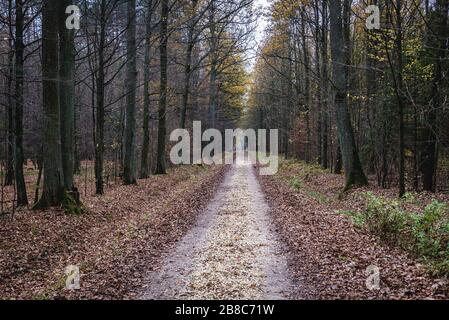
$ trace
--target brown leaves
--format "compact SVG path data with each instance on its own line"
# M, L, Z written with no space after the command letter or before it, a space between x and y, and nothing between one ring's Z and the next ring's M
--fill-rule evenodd
M149 179L140 181L138 186L118 186L111 189L102 197L91 196L83 200L88 209L88 213L80 216L67 215L55 209L44 212L27 211L17 214L13 222L6 219L0 219L0 237L1 241L0 262L0 290L2 299L25 298L39 298L48 299L57 298L108 299L130 298L134 287L141 279L146 270L153 268L157 265L162 252L168 247L183 236L195 220L196 214L209 200L221 178L225 169L221 167L212 167L185 166L172 169L168 176L156 176ZM81 270L81 291L68 291L64 290L65 268L68 264L78 265Z
M277 177L259 177L264 191L271 205L272 218L282 238L286 242L291 253L290 266L298 283L297 298L336 299L405 299L448 298L442 289L444 281L432 278L412 259L400 250L385 246L372 236L363 231L356 229L346 217L336 214L337 209L343 208L356 210L361 203L351 200L357 197L351 195L343 202L332 200L327 203L319 202L310 190L318 190L330 198L335 199L338 192L337 184L340 177L324 173L314 174L306 185L297 191L288 185L289 178L302 172L283 167ZM366 285L367 276L366 269L372 265L380 268L380 290L369 291Z

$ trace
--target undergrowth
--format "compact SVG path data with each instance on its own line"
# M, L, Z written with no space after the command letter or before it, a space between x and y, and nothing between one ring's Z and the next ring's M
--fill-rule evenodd
M366 207L362 212L344 211L340 211L340 213L350 217L356 226L365 228L387 243L398 246L424 261L430 268L433 273L437 275L449 275L449 208L447 204L434 200L420 212L410 212L403 208L405 203L416 203L413 194L407 194L404 198L392 200L376 196L370 192L364 194L366 201Z

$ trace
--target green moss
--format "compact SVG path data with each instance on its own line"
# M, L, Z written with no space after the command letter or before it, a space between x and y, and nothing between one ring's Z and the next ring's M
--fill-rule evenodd
M67 214L71 214L78 215L82 214L86 212L86 210L84 206L81 202L77 202L72 195L67 192L64 192L64 194L62 202L62 207Z
M112 213L108 212L107 211L104 216L108 222L111 222L113 218L113 217Z

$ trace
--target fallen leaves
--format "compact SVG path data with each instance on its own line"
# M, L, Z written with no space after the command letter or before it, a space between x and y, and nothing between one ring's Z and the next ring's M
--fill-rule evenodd
M288 183L290 178L301 174L301 167L283 166L276 177L258 177L271 207L271 216L277 229L291 252L289 264L297 282L300 286L295 298L334 299L443 299L448 297L447 281L443 279L434 279L428 275L422 267L417 266L417 262L400 250L383 245L373 236L355 228L348 218L335 213L337 209L361 206L359 202L350 202L357 195L349 195L345 201L320 202L309 193L311 189L317 191L331 199L335 199L341 185L341 177L322 172L308 176L307 186L295 190ZM372 265L380 268L380 290L369 290L366 285L366 268Z
M197 214L212 196L226 169L222 167L183 166L172 169L167 176L154 176L147 180L141 180L137 186L118 186L108 190L107 194L102 197L91 196L84 200L88 210L87 214L77 216L67 215L56 209L43 212L24 211L16 215L13 221L6 219L0 219L0 299L110 299L133 298L134 290L148 270L155 267L159 262L162 252L183 236L194 222ZM73 291L64 291L66 265L78 265L81 270L81 290Z

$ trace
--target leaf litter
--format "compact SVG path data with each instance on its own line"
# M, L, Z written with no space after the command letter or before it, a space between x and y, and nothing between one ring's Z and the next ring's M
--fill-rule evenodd
M167 176L154 176L133 186L117 186L108 190L107 194L99 197L91 196L84 200L88 210L84 215L68 215L57 209L45 211L23 211L15 216L13 222L9 219L0 219L0 298L5 299L132 299L142 284L142 280L147 271L157 268L163 252L183 236L195 221L196 216L213 196L227 168L220 166L213 167L199 166L180 166L170 170ZM81 276L81 289L72 291L65 290L65 268L69 265L79 265Z
M273 176L258 176L262 189L270 205L270 213L276 229L289 249L288 261L296 282L302 283L301 290L294 295L298 298L306 296L313 299L447 299L449 295L447 279L434 278L428 274L422 264L400 249L388 246L366 231L355 227L350 219L338 213L339 210L358 210L363 206L360 194L369 190L377 194L393 197L395 190L382 190L373 186L353 191L342 198L337 199L344 181L342 176L328 173L322 170L313 173L308 165L283 162L277 175ZM368 278L367 269L371 265L380 269L380 283L379 290L370 290L366 283ZM302 177L301 188L288 182L298 177ZM329 201L319 201L323 196Z

